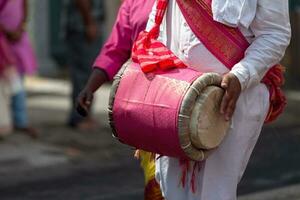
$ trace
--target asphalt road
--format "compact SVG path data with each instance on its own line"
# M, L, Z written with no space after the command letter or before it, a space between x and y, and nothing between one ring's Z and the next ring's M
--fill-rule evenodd
M122 145L112 138L107 122L105 110L97 110L96 118L99 125L95 131L87 132L76 131L65 126L68 110L65 104L67 100L67 94L52 94L34 92L29 95L29 106L30 116L34 125L41 131L40 139L34 141L20 133L16 133L0 143L0 200L63 200L67 199L78 200L139 200L143 199L143 176L138 162L133 157L133 151L129 147ZM252 156L245 174L238 188L238 194L242 195L285 186L300 183L300 162L299 158L300 148L300 125L298 117L299 110L298 105L299 101L290 101L287 111L279 122L265 127ZM48 101L52 99L57 104L57 108L53 107ZM41 100L47 100L43 105Z

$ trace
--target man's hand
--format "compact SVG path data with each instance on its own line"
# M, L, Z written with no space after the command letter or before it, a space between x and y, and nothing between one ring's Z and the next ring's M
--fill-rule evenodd
M222 81L221 86L225 91L221 104L221 106L220 110L221 114L224 114L225 120L229 121L231 118L234 112L236 104L237 101L241 92L241 85L238 79L235 75L231 73L228 73L224 75Z
M104 82L108 81L107 73L99 68L95 67L92 72L87 83L85 87L80 93L77 98L76 107L77 110L79 114L83 116L87 116L89 114L93 99L94 93Z
M80 93L77 98L77 104L76 108L78 113L83 116L85 117L86 116L89 114L90 108L92 104L93 98L93 92L88 90L89 89L83 89Z

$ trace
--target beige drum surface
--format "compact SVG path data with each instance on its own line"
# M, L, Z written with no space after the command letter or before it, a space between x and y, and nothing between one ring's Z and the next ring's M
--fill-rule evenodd
M224 92L224 90L219 87L215 86L208 86L202 91L200 96L196 100L191 116L190 125L190 135L192 144L197 148L204 149L213 149L220 145L221 142L225 136L229 126L229 122L225 120L224 115L220 114L220 106L221 102Z
M179 113L178 126L178 130L181 147L189 158L196 161L201 161L207 158L221 143L228 131L230 122L226 121L223 115L220 114L220 105L225 91L220 87L222 78L219 74L213 73L205 73L194 81L185 95L182 102Z

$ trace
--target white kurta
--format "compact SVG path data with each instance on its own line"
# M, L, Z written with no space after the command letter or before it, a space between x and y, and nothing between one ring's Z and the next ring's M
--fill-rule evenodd
M255 16L249 27L245 27L240 24L239 27L251 44L246 53L245 58L235 65L231 72L235 74L239 79L243 90L238 100L229 132L220 146L203 164L201 171L197 174L196 181L196 193L193 193L190 188L191 173L189 174L187 184L185 188L180 186L181 170L178 159L167 157L162 157L156 161L156 178L161 187L162 192L166 200L235 200L237 185L242 176L253 149L261 131L269 106L269 94L265 85L259 82L269 68L280 61L289 42L290 38L290 29L287 0L257 0L257 9L253 11ZM220 74L228 73L229 71L218 59L214 57L196 37L187 24L175 0L169 0L168 10L160 30L159 40L165 44L181 59L189 66L203 72L216 72ZM155 5L148 22L147 31L154 25Z

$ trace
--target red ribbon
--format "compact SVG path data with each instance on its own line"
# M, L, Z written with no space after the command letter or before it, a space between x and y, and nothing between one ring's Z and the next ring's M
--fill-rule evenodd
M168 4L168 0L158 0L156 8L157 10L155 18L155 24L153 28L149 32L145 31L141 32L133 45L132 52L132 61L138 63L141 67L142 71L145 73L151 72L157 69L165 70L173 68L183 68L187 67L180 59L161 42L157 40L159 33L159 29L161 24Z

